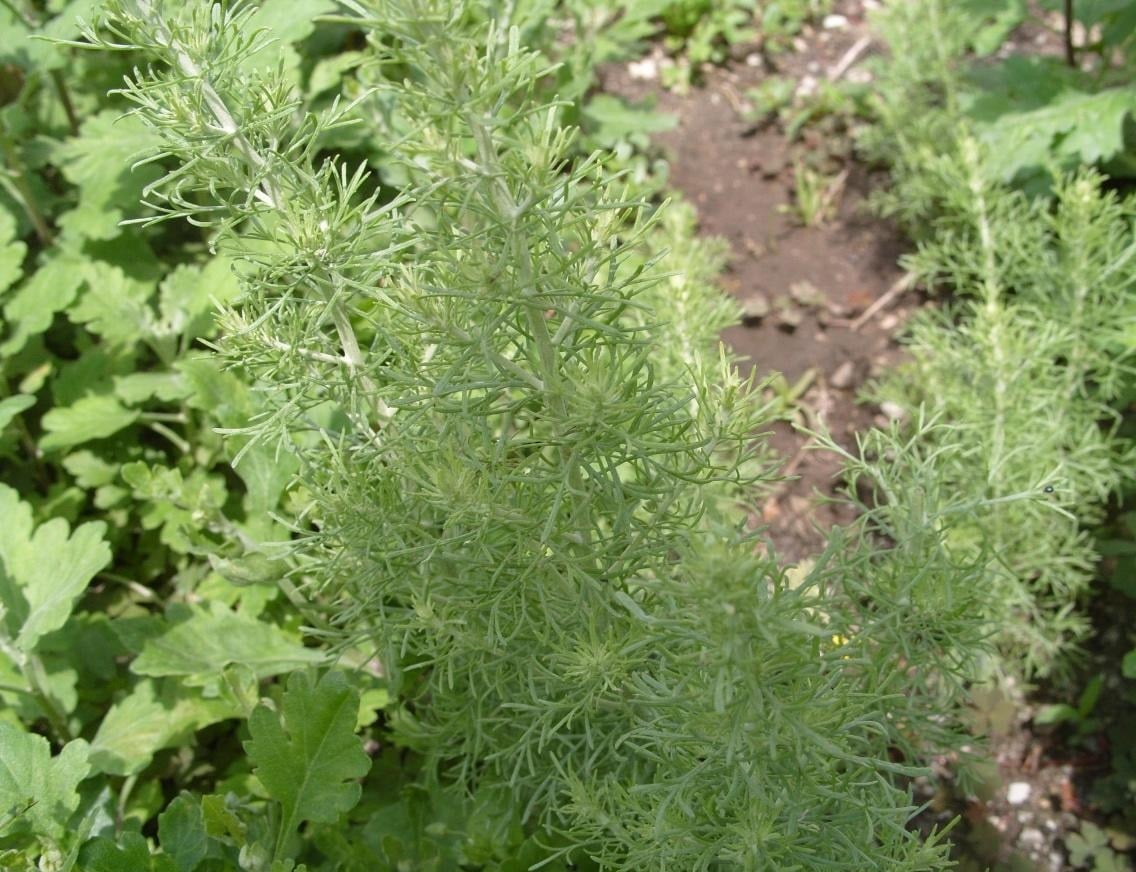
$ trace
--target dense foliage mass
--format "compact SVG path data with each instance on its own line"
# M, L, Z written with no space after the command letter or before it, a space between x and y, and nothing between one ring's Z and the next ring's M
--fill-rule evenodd
M639 149L668 119L591 92L596 64L627 56L653 35L681 54L677 85L733 43L756 38L775 52L821 1L469 4L423 0L272 0L248 5L78 1L0 5L0 303L2 307L0 437L0 864L13 869L155 870L420 869L943 869L946 848L906 830L913 809L902 779L923 772L930 753L958 745L954 717L965 683L1003 665L986 642L993 626L1002 655L1040 672L1082 627L1072 607L1093 560L1084 532L1120 479L1121 442L1096 424L1125 398L1131 211L1092 173L1053 168L1053 209L1006 184L1037 185L1046 161L995 167L997 125L978 97L942 103L935 95L956 87L972 18L945 19L934 65L893 63L881 94L880 148L894 154L904 220L925 243L914 261L925 279L949 278L964 293L952 334L930 319L915 331L915 364L883 390L912 404L907 426L870 434L846 458L850 492L864 497L860 522L837 532L808 572L790 572L747 531L741 500L773 475L760 433L772 414L716 341L736 309L713 285L725 250L696 236L690 207L659 204L660 175ZM1107 76L1082 86L1093 99L1112 87ZM916 26L897 8L889 27Z
M978 513L951 533L959 548L985 543L992 552L990 613L1009 672L1028 679L1068 665L1069 646L1087 633L1087 618L1077 607L1095 573L1095 549L1085 529L1102 520L1104 503L1127 481L1133 464L1130 443L1118 437L1119 415L1132 397L1133 205L1109 188L1107 178L1080 161L1122 170L1126 157L1122 132L1133 103L1127 55L1129 10L1085 4L1084 26L1101 30L1096 60L1071 68L1063 57L1011 54L993 63L974 58L993 52L1025 15L1024 6L1006 2L977 16L967 7L930 1L894 6L880 23L892 46L905 46L885 68L875 106L880 121L865 136L866 149L892 162L894 186L880 201L920 242L906 263L921 281L956 291L952 307L925 314L911 332L912 363L879 389L883 396L940 417L951 426L938 431L945 452L941 473L956 491L1016 506ZM1050 500L1016 500L1041 488Z

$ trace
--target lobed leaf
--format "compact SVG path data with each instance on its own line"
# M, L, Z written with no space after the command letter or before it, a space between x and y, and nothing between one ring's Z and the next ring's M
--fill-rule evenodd
M109 437L138 421L139 412L125 407L113 396L85 396L69 406L53 408L43 416L42 424L46 434L40 439L39 447L46 452L69 448L92 440Z
M157 751L178 745L187 740L195 730L224 719L239 717L240 713L230 702L219 698L207 699L197 691L187 689L177 684L143 680L130 693L107 711L90 746L90 760L97 771L112 775L126 776L138 773L148 765Z
M303 821L334 822L357 803L361 795L361 786L355 781L369 772L371 763L354 731L359 705L358 695L341 671L327 673L315 684L310 673L297 672L290 677L279 713L262 704L251 713L248 724L251 739L244 743L245 750L256 767L255 773L271 797L283 806L280 839L287 838Z
M14 813L14 818L6 825L5 834L28 831L54 839L60 838L66 830L69 818L79 805L78 785L90 771L87 742L80 739L69 742L56 757L52 757L48 739L24 731L10 724L0 722L0 813Z
M326 657L321 651L300 645L276 626L227 609L223 604L214 603L210 611L195 609L190 619L175 624L159 636L149 639L130 667L135 674L150 676L183 676L189 685L200 685L217 678L228 665L236 663L251 667L259 679L322 662Z
M41 637L64 626L76 602L95 574L110 562L111 552L103 538L106 526L103 522L92 522L81 525L72 534L63 518L53 519L33 530L32 508L20 501L16 491L5 485L0 485L0 582L0 603L3 607L3 620L8 636L21 651L31 652Z

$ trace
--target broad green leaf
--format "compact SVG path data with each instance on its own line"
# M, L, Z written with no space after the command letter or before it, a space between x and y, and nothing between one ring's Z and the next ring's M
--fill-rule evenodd
M103 691L109 694L131 678L121 667L121 659L128 656L129 652L119 638L109 617L102 612L82 610L73 615L62 629L41 640L38 651L43 656L71 666L81 674L86 682L98 685L84 687L84 696L89 701L103 698Z
M59 0L48 5L52 12L59 12L54 17L44 24L40 31L46 37L53 39L76 39L80 34L78 24L80 20L91 20L96 17L102 4L100 0ZM48 43L48 47L66 57L56 46Z
M15 239L16 223L12 215L5 210L0 209L0 295L21 276L21 267L28 248L25 243Z
M225 796L214 794L202 796L201 805L204 825L207 835L214 838L227 840L239 847L244 847L247 831L239 817L229 807Z
M231 300L238 295L240 288L229 258L219 256L211 259L203 266L191 265L180 265L161 282L159 298L160 323L156 330L161 334L180 337L183 344L195 338L213 333L216 306Z
M590 122L592 139L604 143L612 143L625 139L644 139L648 134L672 129L677 123L676 116L635 107L614 96L601 94L591 99L584 108L583 115Z
M979 136L990 145L988 160L992 177L1010 182L1020 171L1045 165L1053 157L1070 162L1094 164L1112 157L1124 150L1124 123L1136 110L1136 89L1121 87L1093 92L1091 80L1077 70L1072 70L1051 59L1012 57L999 64L978 69L971 78L976 88L963 94L961 102L968 115L975 120Z
M1089 94L1076 93L1064 95L1053 103L1051 114L1043 120L1063 119L1058 125L1065 135L1060 142L1059 153L1078 158L1082 163L1093 164L1109 159L1123 150L1125 142L1124 135L1125 124L1136 110L1136 89L1126 86Z
M340 88L344 73L356 68L365 60L365 56L362 52L354 51L345 51L328 57L322 58L315 63L307 84L307 93L312 97L333 89L337 92Z
M65 141L58 151L57 159L65 177L79 188L79 206L62 216L59 223L65 232L78 238L109 239L121 234L119 223L124 217L122 207L136 213L144 187L160 177L161 170L152 164L132 169L132 164L139 158L153 152L161 143L161 137L134 115L124 115L118 110L105 110L84 121L79 135Z
M140 404L152 398L164 402L172 402L185 398L189 389L181 373L163 371L131 372L127 375L114 377L113 382L115 395L128 405Z
M81 261L76 253L67 250L53 255L26 281L12 293L4 307L4 321L8 327L8 334L0 345L0 357L11 356L22 350L30 337L44 332L51 325L56 313L68 307L73 301L82 282Z
M966 10L966 17L973 29L971 40L974 49L979 56L986 56L997 50L1013 30L1026 17L1027 9L1025 0L954 0L958 7Z
M16 491L5 485L0 485L0 599L4 609L3 620L8 636L21 651L30 652L42 636L63 627L75 603L95 574L110 562L111 552L103 538L105 527L103 522L88 522L70 533L68 524L61 518L52 519L33 531L32 509L20 500Z
M7 427L10 422L23 412L35 404L35 397L27 394L17 394L0 400L0 431Z
M43 670L35 669L38 687L33 687L24 670L6 654L0 652L0 719L23 729L25 724L43 723L58 714L70 717L74 712L78 703L79 674L76 669L67 667L65 658L37 651ZM69 726L76 727L76 720L70 719ZM0 808L0 818L4 814Z
M126 353L114 354L96 345L86 348L77 359L69 361L56 361L57 375L51 382L50 389L54 407L67 407L85 397L112 393L114 376L122 375L134 369L134 363Z
M179 469L147 464L140 461L123 465L121 478L132 488L135 499L144 503L141 509L141 523L144 530L161 529L161 542L180 553L189 553L199 546L212 550L213 544L204 533L202 520L219 516L227 498L227 492L223 478L209 472L203 467L195 467L184 477Z
M200 801L184 791L170 803L162 814L158 815L159 840L162 850L171 857L180 872L190 872L210 854L210 840L206 830L204 816Z
M88 744L81 739L70 742L53 758L47 738L25 732L9 724L0 722L0 814L15 809L25 809L7 825L6 833L28 831L57 839L65 832L70 817L77 807L80 799L76 787L89 773Z
M74 322L84 325L113 346L134 347L140 339L152 337L154 333L154 315L148 304L156 289L152 283L130 277L122 268L99 261L90 261L83 264L80 275L88 284L77 304L68 310L68 317Z
M231 611L221 604L214 603L211 611L197 609L188 620L175 624L159 636L148 640L130 668L137 674L151 676L184 676L187 685L200 685L216 680L228 664L238 663L251 667L262 678L321 662L325 655L316 649L306 648L288 636L277 626Z
M187 403L190 407L206 412L223 427L238 427L247 425L249 419L256 411L250 398L248 385L231 372L223 371L215 360L205 357L194 357L177 361L173 367L184 375L193 391Z
M117 479L121 468L86 449L82 449L66 456L62 461L62 466L75 478L77 485L85 489L94 489L109 484Z
M296 77L300 57L292 45L308 36L315 29L317 16L337 11L337 4L332 0L268 0L262 2L248 24L248 33L258 32L275 41L256 54L243 58L242 67L246 73L278 67L290 77Z
M1034 718L1034 722L1041 725L1053 725L1068 722L1074 722L1079 720L1077 710L1068 704L1051 704L1040 708Z
M299 468L299 463L295 455L276 451L273 445L257 445L244 453L234 468L246 486L244 501L245 507L250 516L268 513L275 509L281 495Z
M161 855L152 855L147 840L139 833L127 831L119 836L117 842L105 837L100 837L84 845L80 855L80 868L85 872L176 872L178 868L172 858Z
M41 438L39 445L44 452L72 447L96 439L108 437L133 424L139 418L139 412L125 407L113 396L88 396L80 399L68 407L52 409L43 416L42 423L46 435Z
M91 743L90 759L96 770L107 774L123 776L135 774L147 766L156 752L162 749L179 745L188 740L193 732L207 725L238 716L239 712L223 699L204 699L200 693L173 682L160 683L144 679L124 698L109 709Z
M1136 648L1126 654L1122 661L1122 673L1125 678L1136 679Z
M362 790L357 780L369 771L371 763L354 731L359 705L358 696L341 671L327 672L316 684L308 672L297 672L290 677L279 713L262 704L254 710L247 723L252 738L244 743L245 751L256 767L254 771L270 796L282 805L282 815L279 836L283 840L304 821L334 822L358 802Z

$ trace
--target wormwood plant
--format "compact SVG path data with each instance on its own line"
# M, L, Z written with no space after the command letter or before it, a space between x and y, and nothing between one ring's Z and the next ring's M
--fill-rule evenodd
M130 77L123 92L164 142L146 158L168 169L146 192L158 219L185 218L209 227L217 248L236 260L243 297L223 313L222 355L252 375L268 409L240 430L251 442L298 457L311 502L296 530L295 577L306 585L315 632L342 646L372 646L401 701L394 736L424 757L422 781L432 791L508 794L546 864L571 860L613 869L940 869L942 845L918 842L903 826L913 809L892 776L919 773L919 755L951 741L951 705L981 643L971 612L983 561L953 560L943 546L942 517L967 510L927 480L918 443L880 434L876 461L852 467L893 496L838 539L796 587L745 531L736 494L767 476L749 446L765 419L758 395L722 354L707 353L731 308L701 287L710 256L687 241L670 254L668 277L653 250L663 238L680 239L685 216L655 212L596 155L572 161L572 132L559 124L560 105L533 96L554 70L518 38L536 9L520 4L500 10L429 0L342 3L344 24L365 34L370 50L358 71L367 88L354 103L314 112L258 56L266 41L250 27L249 10L200 5L172 11L150 0L115 0L88 40L104 48L145 52L155 65ZM327 132L366 118L404 184L396 196L318 148ZM364 844L353 857L375 869L393 858Z
M1092 160L1118 151L1120 115L1093 119L1052 146L1052 154L1024 153L995 131L975 108L998 100L997 89L983 92L981 78L968 72L974 52L993 52L1020 16L991 20L946 3L895 4L881 21L884 34L899 50L883 69L877 105L880 124L864 141L871 154L889 153L896 184L881 204L904 222L921 243L907 266L929 285L946 284L960 296L956 305L918 319L910 335L913 365L884 384L878 394L913 408L921 405L947 425L934 438L942 453L942 474L957 492L988 503L988 507L952 522L950 539L955 548L989 547L995 558L988 567L992 594L985 608L1004 656L999 668L1028 678L1068 665L1070 644L1084 637L1088 621L1077 609L1094 574L1096 556L1085 527L1100 522L1103 503L1129 475L1132 453L1114 434L1132 372L1133 208L1105 188L1106 179L1087 170L1063 172L1073 147L1084 147ZM1073 95L1046 80L1035 83L1049 105L1018 118L1022 129L1058 117L1071 119ZM1029 197L1006 182L1026 165L1050 170L1047 196Z

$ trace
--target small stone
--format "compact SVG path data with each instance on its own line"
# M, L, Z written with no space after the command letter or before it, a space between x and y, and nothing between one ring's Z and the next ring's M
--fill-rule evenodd
M772 179L782 174L786 168L787 164L787 160L784 153L775 153L762 160L760 170L761 176L765 179Z
M880 406L881 411L889 421L901 421L906 418L907 414L905 409L897 403L890 401L884 401Z
M1045 843L1045 835L1039 830L1032 827L1028 827L1021 830L1018 840L1020 844L1028 848L1035 850L1042 848Z
M649 57L639 61L634 61L628 64L628 73L633 80L652 81L658 78L658 64L654 58Z
M892 313L890 313L881 317L879 323L880 329L886 332L890 332L896 329L900 322L900 317Z
M846 320L851 318L855 313L855 309L844 302L828 300L826 304L827 312L831 318L839 320Z
M789 290L790 297L795 301L803 306L811 308L818 308L826 304L828 300L827 296L808 280L802 280L791 284Z
M1012 805L1020 805L1026 802L1029 798L1032 792L1032 786L1026 782L1012 782L1007 789L1007 801Z
M801 324L804 319L804 313L802 309L796 305L787 296L782 296L777 298L774 302L777 313L778 322L781 327L790 331L794 330Z
M797 98L805 98L810 97L816 93L819 87L819 83L815 75L805 75L800 80L796 92Z
M743 323L750 324L758 322L768 316L771 310L771 306L767 297L760 292L755 292L741 302Z
M842 390L850 388L854 385L856 378L856 368L855 363L851 360L846 360L833 372L829 379L829 383L835 388Z
M847 27L849 22L846 16L838 14L830 14L825 16L822 22L823 29L842 29Z
M760 54L761 53L754 52L747 54L744 60L746 66L755 68L763 66L763 60Z
M751 257L755 259L760 259L769 253L767 245L760 241L748 237L743 238L743 246Z

